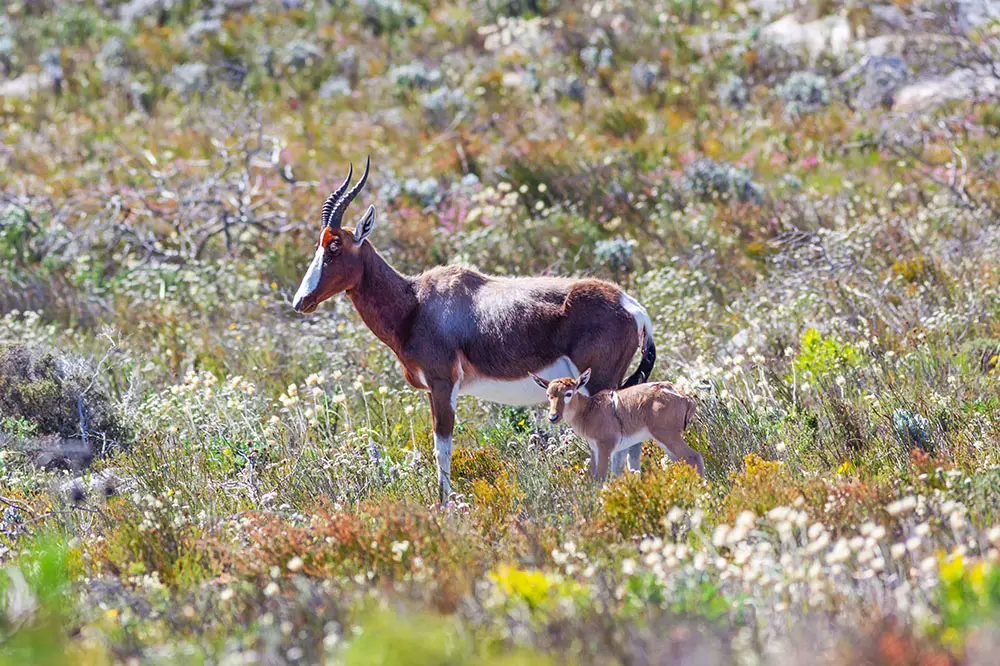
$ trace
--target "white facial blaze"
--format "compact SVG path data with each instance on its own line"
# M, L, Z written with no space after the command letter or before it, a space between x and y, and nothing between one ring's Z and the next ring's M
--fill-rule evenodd
M322 271L324 253L325 249L321 246L317 248L313 259L309 266L297 292L294 298L293 305L297 307L303 300L314 292L318 288Z

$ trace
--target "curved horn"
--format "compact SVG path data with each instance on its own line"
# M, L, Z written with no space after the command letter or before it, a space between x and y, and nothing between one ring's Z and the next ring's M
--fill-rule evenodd
M353 164L349 165L349 173L347 177L340 187L334 192L329 195L322 208L321 219L322 226L327 226L330 220L331 214L337 202L347 188L351 180L353 173Z
M364 172L360 179L335 205L331 211L328 220L328 224L339 227L342 221L342 217L348 206L361 190L365 184L369 174L370 164L370 154L367 159Z

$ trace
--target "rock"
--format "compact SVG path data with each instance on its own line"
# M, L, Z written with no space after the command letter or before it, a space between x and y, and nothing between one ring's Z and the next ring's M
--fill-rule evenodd
M352 93L352 89L348 79L340 76L335 76L326 80L320 87L318 93L319 97L323 99L328 99L338 97L349 97Z
M0 82L0 98L27 98L44 91L53 89L55 85L55 81L47 72L37 72L24 74L14 79Z
M807 56L810 62L814 62L824 55L840 58L847 54L851 45L852 35L850 24L846 18L841 16L830 16L814 21L801 24L794 14L790 14L762 28L758 39L764 47L786 52L792 55Z
M207 91L210 87L209 70L207 65L203 63L187 63L174 67L167 78L167 82L171 89L184 97L189 97L193 95Z
M993 21L1000 20L1000 0L954 0L954 10L959 29L964 33L968 33Z
M872 5L869 10L874 19L883 25L891 29L898 30L906 30L910 28L909 21L907 17L900 7L894 4L886 4L884 5Z
M925 79L902 87L896 91L893 109L897 111L914 111L926 109L949 101L968 100L984 97L995 97L1000 91L1000 80L988 71L970 67L958 69L947 75Z

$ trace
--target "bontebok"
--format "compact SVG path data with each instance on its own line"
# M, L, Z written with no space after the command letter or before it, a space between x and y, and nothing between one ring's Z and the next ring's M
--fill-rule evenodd
M430 394L440 497L445 501L451 491L450 467L457 396L472 395L494 402L512 405L543 404L547 394L531 379L530 372L547 379L579 374L579 368L591 368L588 389L595 391L619 387L637 348L644 339L641 362L625 386L646 381L655 361L651 321L644 307L614 284L593 279L492 277L458 266L435 267L417 276L405 276L393 269L367 240L376 220L376 209L370 205L353 230L342 226L342 215L368 179L369 163L359 182L348 190L353 168L340 188L327 199L322 209L322 226L315 253L292 304L301 313L312 313L323 300L345 291L364 322L399 357L407 383ZM630 468L638 469L640 451L638 446L627 455Z
M687 462L704 476L703 456L686 444L682 435L694 414L695 402L690 396L680 393L668 382L646 383L618 390L604 390L587 395L584 390L589 384L592 372L588 369L578 376L560 378L552 381L533 375L535 382L547 392L550 406L550 421L555 423L564 418L579 436L587 440L596 458L596 475L600 480L607 476L611 457L616 453L641 445L642 441L653 440L673 459Z

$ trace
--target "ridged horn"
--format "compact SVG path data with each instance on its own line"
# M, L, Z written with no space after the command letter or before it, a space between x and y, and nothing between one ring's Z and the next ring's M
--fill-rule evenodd
M353 164L350 164L348 176L339 188L335 192L331 193L324 203L322 209L321 218L322 226L327 226L330 221L331 215L337 202L343 194L350 183L353 173Z
M366 160L366 164L364 172L359 181L341 198L337 201L330 212L327 223L331 226L341 227L343 215L349 205L365 185L369 174L370 164L370 154Z

